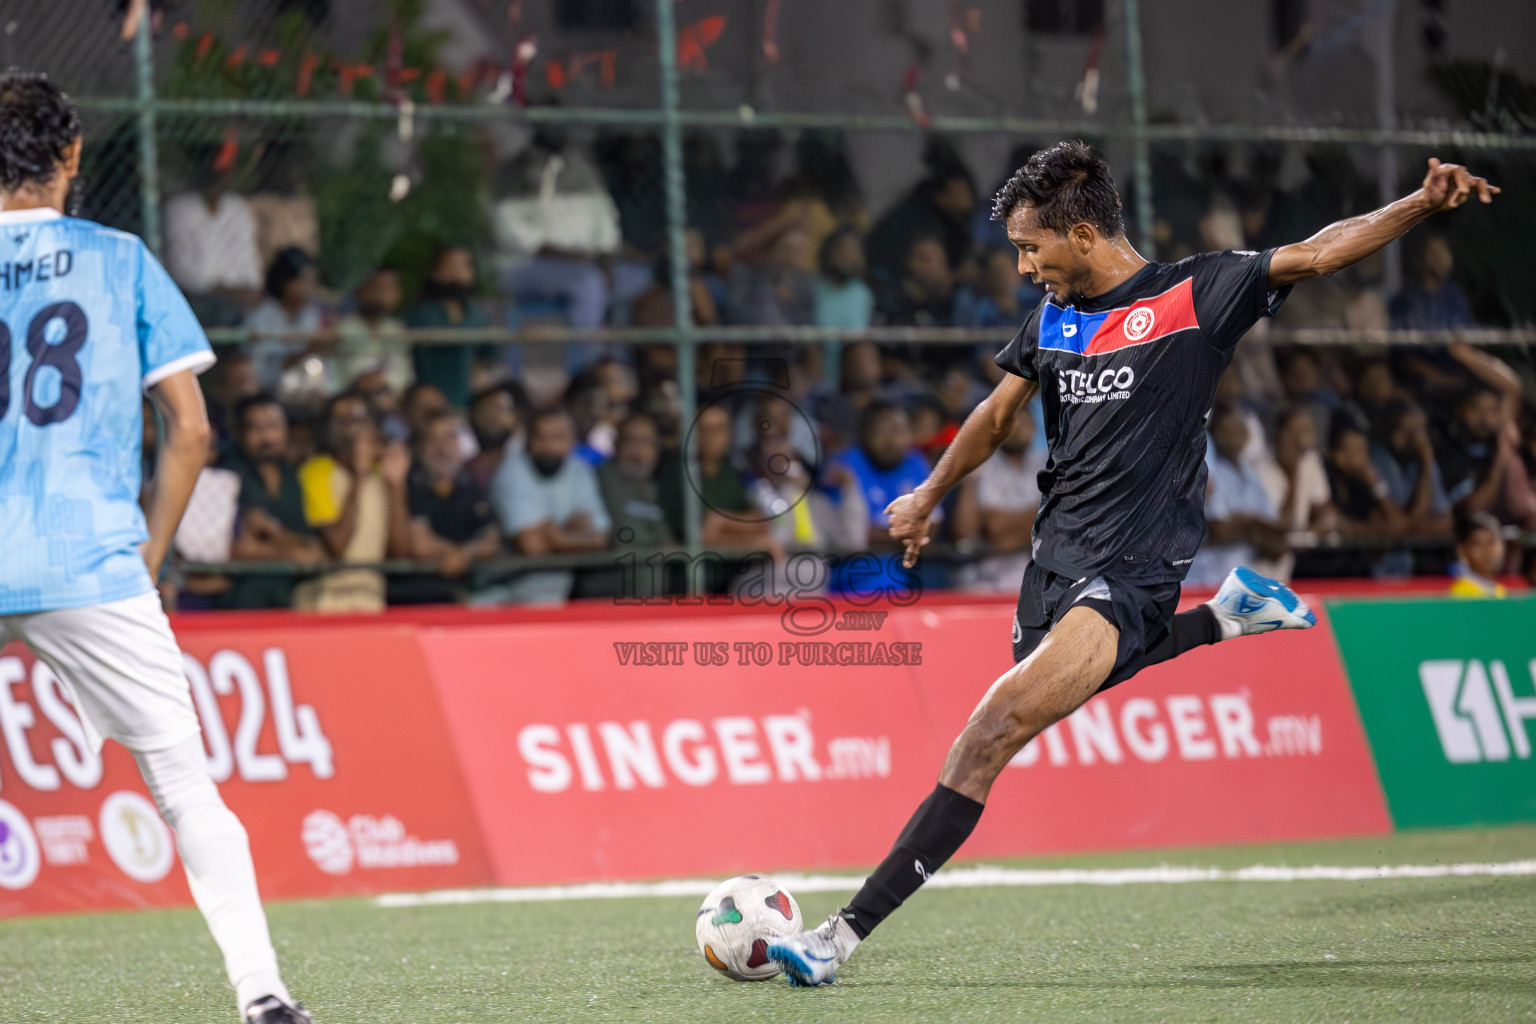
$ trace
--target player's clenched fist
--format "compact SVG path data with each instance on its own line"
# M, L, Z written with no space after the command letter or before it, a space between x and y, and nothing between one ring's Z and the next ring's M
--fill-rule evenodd
M1489 184L1486 179L1473 175L1462 165L1441 163L1437 158L1429 158L1428 171L1422 185L1423 192L1435 210L1454 209L1468 200L1475 191L1481 203L1491 203L1493 196L1502 190Z
M885 509L890 536L904 544L903 565L908 568L915 567L921 547L929 542L928 532L931 510L914 494L908 493L892 501Z

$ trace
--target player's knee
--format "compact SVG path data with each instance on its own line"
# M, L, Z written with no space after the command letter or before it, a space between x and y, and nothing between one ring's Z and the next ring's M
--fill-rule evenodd
M199 854L231 850L237 843L241 848L248 847L248 835L238 817L223 802L215 804L202 803L192 807L179 809L173 823L168 818L184 861L189 859L200 860Z
M977 744L983 749L1010 757L1020 749L1049 723L1042 720L1032 707L1011 707L978 716L973 722L974 730L968 727L966 731L972 733Z
M952 762L972 769L993 768L999 769L1049 722L1039 721L1034 709L1028 706L1006 707L985 707L978 709L956 741Z
M140 769L163 819L175 831L188 816L201 812L229 813L208 771L200 739L194 738L176 746L158 751L135 753Z
M238 819L223 802L216 790L181 794L160 804L161 816L173 830L179 834L186 828L188 822L215 822L219 828L227 827L227 821L234 821L238 827Z

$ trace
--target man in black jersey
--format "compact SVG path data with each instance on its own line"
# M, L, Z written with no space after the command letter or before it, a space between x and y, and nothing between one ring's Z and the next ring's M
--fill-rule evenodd
M995 360L1009 374L970 415L926 482L888 506L891 536L904 542L908 567L926 542L930 515L944 496L1009 436L1015 418L1038 392L1042 399L1049 457L1039 481L1042 498L1013 626L1014 667L993 683L948 754L935 789L919 807L887 856L850 903L819 927L772 944L768 951L793 985L827 984L859 943L959 849L979 820L991 784L1011 758L1041 731L1072 713L1096 693L1196 646L1246 634L1312 626L1316 618L1288 587L1243 568L1233 571L1211 602L1176 616L1179 586L1205 533L1205 421L1236 342L1261 317L1275 314L1295 281L1340 271L1401 236L1421 220L1475 197L1487 204L1499 190L1460 166L1431 161L1421 189L1385 208L1331 225L1306 241L1261 252L1214 252L1167 264L1150 263L1134 251L1124 234L1121 203L1106 162L1082 142L1069 141L1035 153L997 193L993 213L1019 252L1018 270L1046 288L1047 295Z

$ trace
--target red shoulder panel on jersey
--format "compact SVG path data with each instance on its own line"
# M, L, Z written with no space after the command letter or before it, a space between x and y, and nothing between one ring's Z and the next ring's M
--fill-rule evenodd
M1193 304L1192 291L1192 278L1187 278L1156 296L1137 301L1125 307L1109 311L1084 353L1088 355L1105 353L1132 346L1150 343L1177 332L1199 327Z

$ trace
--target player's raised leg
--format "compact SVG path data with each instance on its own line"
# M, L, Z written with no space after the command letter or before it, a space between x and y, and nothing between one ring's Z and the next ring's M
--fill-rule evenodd
M1174 616L1166 636L1139 658L1129 663L1122 674L1126 679L1147 667L1170 660L1196 648L1246 635L1257 635L1283 629L1309 629L1317 623L1316 615L1289 586L1240 565L1231 571L1215 595L1205 603Z
M832 915L824 925L769 945L768 955L779 964L792 985L827 984L861 940L894 911L963 846L979 820L992 783L1014 755L1037 734L1081 706L1100 688L1115 667L1119 634L1115 626L1092 608L1080 606L1070 609L1033 652L993 683L948 753L937 786L918 808L890 851L846 908Z

